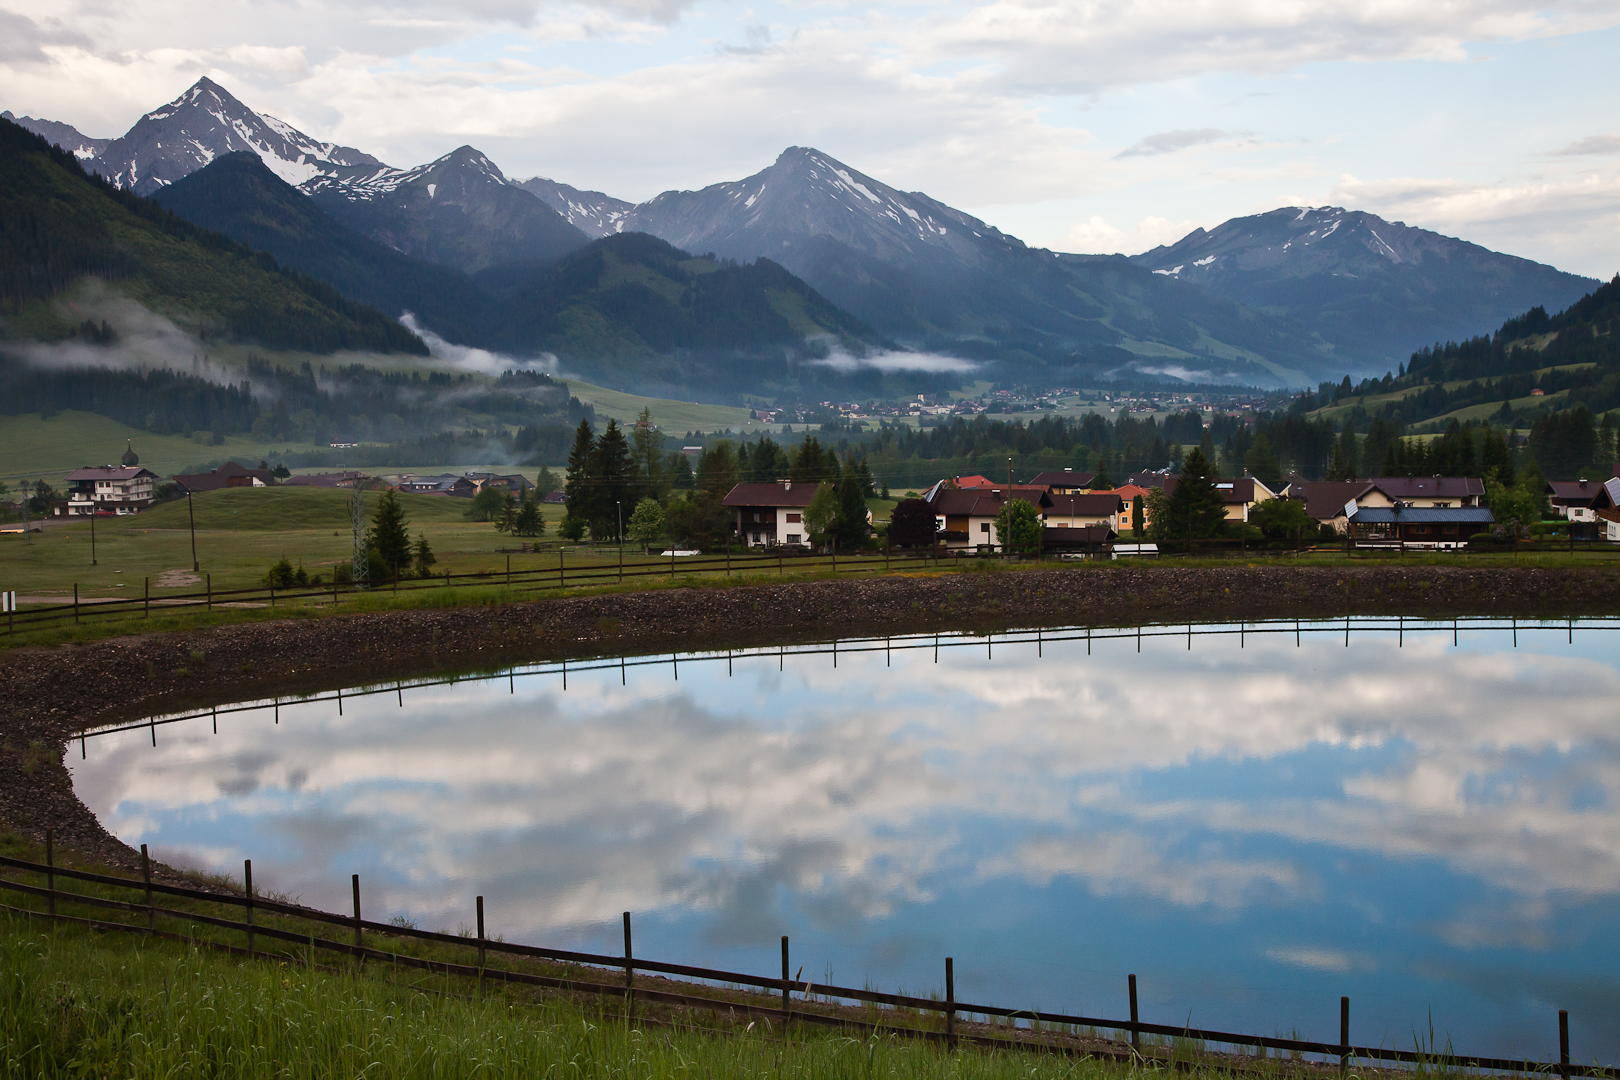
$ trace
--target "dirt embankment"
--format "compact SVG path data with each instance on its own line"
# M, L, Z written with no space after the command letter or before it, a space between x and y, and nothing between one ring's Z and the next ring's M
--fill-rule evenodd
M628 593L511 604L266 622L0 653L0 822L36 838L51 827L60 842L107 864L134 868L138 857L113 838L74 795L64 758L69 738L85 728L181 708L442 671L589 654L746 646L842 635L1043 626L1330 616L1352 614L1571 616L1620 613L1620 570L1382 566L1359 568L1280 567L1174 568L1161 566L886 578Z

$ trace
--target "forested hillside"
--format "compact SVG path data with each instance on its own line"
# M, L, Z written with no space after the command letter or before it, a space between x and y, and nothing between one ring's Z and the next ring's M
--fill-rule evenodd
M178 218L151 202L86 175L75 158L9 121L0 120L0 311L14 318L26 303L46 300L87 275L118 282L121 289L148 307L167 314L201 334L257 343L272 348L328 353L342 349L427 355L426 345L412 332L374 309L345 298L331 286L279 267L273 257Z

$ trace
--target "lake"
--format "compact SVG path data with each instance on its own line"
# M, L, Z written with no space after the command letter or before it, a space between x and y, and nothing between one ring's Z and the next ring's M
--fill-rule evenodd
M783 933L806 979L925 993L943 988L943 957L953 956L958 1000L1123 1018L1128 973L1138 974L1144 1021L1336 1041L1339 995L1351 996L1353 1042L1410 1049L1430 1024L1460 1052L1557 1059L1557 1009L1569 1009L1576 1059L1620 1059L1620 622L1340 622L1099 630L914 638L542 665L455 680L264 703L90 736L68 759L78 794L114 835L167 861L236 875L251 857L258 885L333 911L349 911L350 873L360 873L368 919L402 915L431 930L472 925L475 895L485 895L489 931L515 941L619 953L621 911L634 912L637 956L775 975Z

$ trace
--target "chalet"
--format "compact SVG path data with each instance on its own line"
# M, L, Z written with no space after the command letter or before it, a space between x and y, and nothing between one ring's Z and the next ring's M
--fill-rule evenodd
M1126 506L1118 492L1089 492L1081 494L1048 494L1049 504L1043 511L1043 520L1048 528L1059 527L1072 528L1090 526L1102 526L1117 530L1117 523Z
M421 477L406 475L400 478L397 489L403 492L471 498L478 493L480 486L478 482L468 477L449 474Z
M819 490L820 484L780 480L773 482L738 483L722 501L737 514L737 534L745 545L751 547L791 546L809 545L810 539L802 515Z
M1381 477L1349 481L1324 481L1290 485L1290 492L1300 485L1308 516L1344 535L1348 530L1347 506L1353 505L1362 508L1392 508L1398 506L1418 508L1479 508L1484 491L1483 480L1475 477Z
M1592 504L1599 494L1605 491L1605 484L1582 478L1576 481L1549 481L1544 490L1550 497L1549 501L1554 513L1572 522L1592 522L1596 520Z
M1238 478L1216 478L1215 487L1222 497L1225 507L1227 521L1246 522L1251 508L1258 503L1276 498L1276 493L1259 480L1248 477ZM1172 476L1165 478L1164 487L1166 494L1172 493L1179 478Z
M1001 542L995 527L995 519L1010 500L1021 500L1031 503L1041 516L1052 506L1052 497L1040 486L1015 486L1009 489L995 488L949 488L940 483L930 491L927 498L935 513L941 540L949 550L997 550Z
M1488 530L1496 521L1488 507L1416 507L1399 505L1390 507L1358 507L1348 517L1348 529L1358 543L1381 544L1399 544L1403 547L1444 549L1461 547L1473 534Z
M269 468L247 469L231 460L209 472L200 474L177 474L171 477L183 494L193 494L226 488L247 487L267 487L275 484L276 480Z
M85 516L98 513L132 514L153 505L156 474L138 465L117 467L109 466L79 468L63 477L68 486L68 500L53 505L53 513L59 516Z
M1051 495L1070 495L1079 494L1090 490L1095 474L1091 472L1076 472L1066 467L1063 471L1046 471L1039 474L1030 481L1030 485L1042 487Z
M466 477L479 485L478 491L493 489L504 491L520 497L536 486L520 474L510 474L506 475L475 471L466 473Z

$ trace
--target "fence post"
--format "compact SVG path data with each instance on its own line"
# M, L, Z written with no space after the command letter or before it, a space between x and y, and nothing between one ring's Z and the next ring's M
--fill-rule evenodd
M1560 1009L1558 1014L1559 1024L1560 1074L1563 1080L1568 1080L1570 1073L1570 1047L1568 1021L1568 1011Z
M622 916L623 924L625 980L625 992L627 1021L633 1014L634 1007L633 984L633 960L631 915L629 911L625 911Z
M272 580L269 586L269 599L271 608L273 609L275 605L275 588Z
M1128 981L1131 1043L1133 1050L1139 1052L1140 1038L1138 1027L1138 1014L1137 981L1135 973L1128 975Z
M956 1047L956 1038L954 1028L955 1010L953 958L945 957L945 998L946 1004L945 1013L947 1045L953 1051Z
M789 938L786 934L781 936L782 984L782 1001L784 1036L786 1033L788 1021L791 1015L790 1008L790 977Z
M559 589L563 589L565 580L564 573L564 549L559 546Z
M148 926L149 932L155 932L156 922L156 914L152 901L151 878L151 868L147 845L142 843L141 848L142 874L145 887L144 892L144 901L148 911Z
M49 828L45 830L45 898L50 906L50 918L57 918L57 848Z
M211 582L211 573L205 576L206 578L207 606L209 611L211 611L212 605Z
M1349 996L1342 996L1340 1003L1340 1044L1341 1048L1340 1061L1340 1076L1342 1080L1347 1077L1350 1048L1349 1021Z
M246 921L248 925L247 936L249 957L252 958L254 954L255 939L254 934L254 916L253 899L254 893L252 880L251 859L244 859L244 879L246 902Z
M76 625L79 621L79 589L76 582L73 587L74 589L74 621Z
M510 556L509 553L506 557L506 583L509 588L511 584L511 563Z
M479 989L482 994L484 987L484 970L486 962L485 941L484 896L480 895L476 897L476 924L478 947Z
M355 947L357 951L363 947L360 889L360 879L358 874L353 874L352 879L352 887Z

